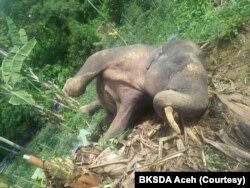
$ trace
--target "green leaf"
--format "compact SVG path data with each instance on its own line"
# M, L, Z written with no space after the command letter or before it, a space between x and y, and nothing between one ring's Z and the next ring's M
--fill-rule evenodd
M36 40L33 38L26 43L20 48L18 46L14 46L11 50L9 54L6 56L5 57L2 64L2 74L5 84L11 85L12 87L19 81L21 76L20 73L22 66L24 61L29 55L36 43Z
M45 175L43 169L37 168L31 178L31 179L36 180L45 180Z
M20 29L19 31L20 39L21 43L24 44L28 42L28 38L24 29Z
M15 24L11 18L9 17L6 18L6 19L9 30L10 38L11 36L11 41L14 46L16 45L18 46L22 45L21 41L20 40L18 30Z
M28 104L33 106L34 104L35 106L35 102L31 94L30 94L23 90L18 90L20 91L11 91L10 94L11 92L11 97L9 101L10 104L15 105L19 105Z
M19 49L19 47L18 46L14 46L5 58L3 59L1 71L2 71L2 75L3 79L6 84L8 83L10 79L11 71L12 68L11 68L13 65L13 61L15 56Z

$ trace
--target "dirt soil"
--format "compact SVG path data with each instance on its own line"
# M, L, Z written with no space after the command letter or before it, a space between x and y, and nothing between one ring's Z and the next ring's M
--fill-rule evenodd
M210 104L207 111L202 118L194 122L182 121L178 121L179 124L185 125L185 135L176 135L167 124L158 118L154 114L147 117L138 125L133 130L126 140L121 141L119 144L121 148L118 155L109 149L103 151L93 148L89 148L79 147L75 154L75 164L77 168L83 169L88 174L94 173L97 179L106 180L113 179L109 187L133 187L133 172L138 171L250 171L250 66L250 20L235 38L230 41L226 40L218 40L212 43L208 43L203 49L206 55L206 61L209 78L209 82Z

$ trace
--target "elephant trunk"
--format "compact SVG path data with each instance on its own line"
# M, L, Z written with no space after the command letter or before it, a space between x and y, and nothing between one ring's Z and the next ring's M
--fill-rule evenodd
M208 100L207 93L202 94L197 92L197 94L185 94L172 90L167 90L160 92L155 96L153 101L154 107L155 110L158 115L164 119L166 119L165 110L164 112L165 107L171 106L174 110L180 114L185 117L192 118L201 116L205 111L207 107L208 103Z

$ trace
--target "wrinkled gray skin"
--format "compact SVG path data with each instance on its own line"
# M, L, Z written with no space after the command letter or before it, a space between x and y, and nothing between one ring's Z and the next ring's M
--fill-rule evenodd
M75 97L79 96L83 94L88 84L92 79L97 78L97 85L96 83L98 97L101 104L108 114L103 118L102 122L107 123L111 122L110 129L104 134L103 141L122 133L133 122L134 118L139 117L143 112L153 106L156 112L161 118L165 119L164 110L165 106L172 106L175 111L185 117L197 117L203 114L208 104L207 79L207 75L203 65L203 59L199 48L193 43L189 41L172 41L165 44L160 48L153 48L149 46L140 44L103 50L90 56L77 74L72 78L68 79L64 86L63 90L70 96Z
M184 117L188 117L190 118L199 116L203 114L208 104L207 78L207 74L204 67L204 58L199 48L195 44L190 41L170 41L164 45L158 52L154 52L155 54L151 56L152 60L150 58L146 65L148 69L145 79L145 89L153 98L154 109L159 116L165 119L165 115L163 109L167 106L171 106L176 111Z
M110 127L104 136L104 140L115 136L124 131L133 121L133 117L138 117L140 112L152 104L152 98L149 99L149 97L145 90L144 83L144 77L147 71L146 66L146 62L152 49L151 47L144 45L133 45L131 46L121 47L103 50L94 54L88 58L78 73L72 78L67 81L63 89L68 95L74 97L79 96L84 93L86 87L91 80L96 77L97 81L96 85L97 89L98 98L107 114L102 120L103 124L107 124L112 121ZM93 103L89 106L94 106Z

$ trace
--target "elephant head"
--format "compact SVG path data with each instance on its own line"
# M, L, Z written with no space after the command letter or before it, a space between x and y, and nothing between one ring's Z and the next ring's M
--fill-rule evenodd
M173 110L183 117L196 117L202 115L206 109L208 104L207 78L207 74L204 67L204 59L201 50L193 42L189 41L178 40L176 41L171 41L165 44L160 48L156 49L152 54L153 57L149 58L147 63L148 69L145 79L145 87L147 91L153 98L153 102L154 108L157 114L164 119L167 119L172 127L178 132L181 132L173 117Z

